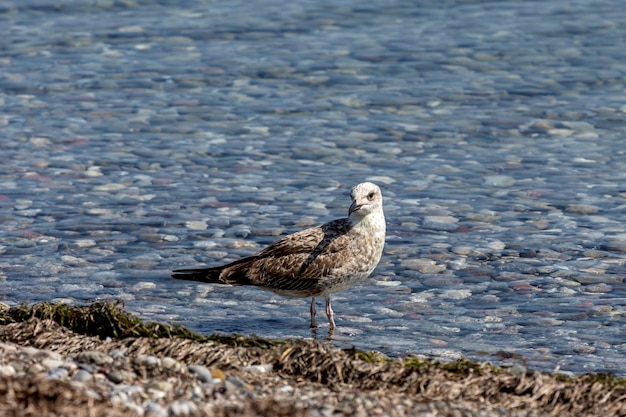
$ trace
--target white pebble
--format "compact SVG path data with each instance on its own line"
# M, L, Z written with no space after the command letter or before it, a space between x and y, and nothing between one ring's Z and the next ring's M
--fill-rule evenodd
M165 409L159 405L159 404L149 400L150 401L146 401L144 405L145 415L151 417L167 417L167 413Z
M273 369L273 365L271 364L264 364L260 365L250 365L243 368L244 371L259 373L263 373L272 371Z
M395 317L401 317L405 314L385 307L382 307L378 306L380 307L375 307L374 310L379 314Z
M367 178L367 181L370 181L376 183L391 184L397 181L391 177L387 176L371 176Z
M140 359L140 363L143 365L147 366L156 367L161 365L161 359L155 356L148 355L150 356L145 356Z
M380 286L385 286L389 287L398 286L402 284L402 282L400 281L377 281L376 280L375 285Z
M513 177L506 175L489 175L484 178L485 185L489 186L498 187L508 187L514 185L517 181Z
M15 376L16 372L15 368L11 365L0 365L0 376L5 378Z
M77 245L76 246L83 248L88 247L92 247L96 245L96 244L95 240L89 239L80 239L73 242Z
M185 224L186 227L190 229L197 230L203 230L207 229L208 225L205 221L187 221Z
M126 185L118 183L110 183L108 184L101 185L93 188L94 191L115 191L120 190L126 188Z
M448 290L444 291L441 295L442 298L459 300L462 299L469 297L472 295L472 291L465 289L461 289L459 290Z
M139 282L132 287L135 289L152 289L156 288L156 284L153 282Z
M190 401L175 401L169 405L168 410L168 415L173 416L186 416L197 413L198 410L196 404Z
M55 368L59 368L64 365L64 361L56 359L47 358L43 360L42 359L41 364L49 370L51 370Z
M191 364L187 366L189 371L190 372L196 375L200 381L207 383L213 382L213 378L209 369L202 365L196 364Z

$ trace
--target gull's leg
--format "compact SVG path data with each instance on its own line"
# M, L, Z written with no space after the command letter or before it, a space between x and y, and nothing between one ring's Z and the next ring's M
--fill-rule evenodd
M335 328L336 326L334 320L334 316L333 311L331 305L330 296L326 296L326 314L328 318L331 330Z
M311 323L311 328L316 328L316 322L315 318L316 314L315 301L315 297L312 297L311 306L310 304Z

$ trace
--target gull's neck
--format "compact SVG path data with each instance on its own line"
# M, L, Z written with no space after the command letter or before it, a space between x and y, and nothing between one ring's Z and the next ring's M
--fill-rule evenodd
M386 226L384 214L382 208L364 216L359 216L355 213L351 214L348 219L352 227L356 229L360 229L370 233L382 234L384 235L386 231Z

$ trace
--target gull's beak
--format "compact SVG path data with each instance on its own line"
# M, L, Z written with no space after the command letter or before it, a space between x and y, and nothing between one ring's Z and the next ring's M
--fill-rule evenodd
M358 211L362 206L361 204L357 204L357 203L356 199L355 202L354 200L349 208L349 212L348 216L349 216L354 212Z

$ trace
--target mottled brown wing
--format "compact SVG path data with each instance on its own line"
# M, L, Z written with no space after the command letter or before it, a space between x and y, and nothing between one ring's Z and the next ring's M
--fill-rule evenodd
M220 278L226 282L259 286L270 290L285 291L314 291L320 279L332 272L332 265L342 264L336 258L349 241L345 235L349 229L348 219L340 219L318 227L308 229L283 237L252 257L248 258L249 262L240 262L225 269Z

